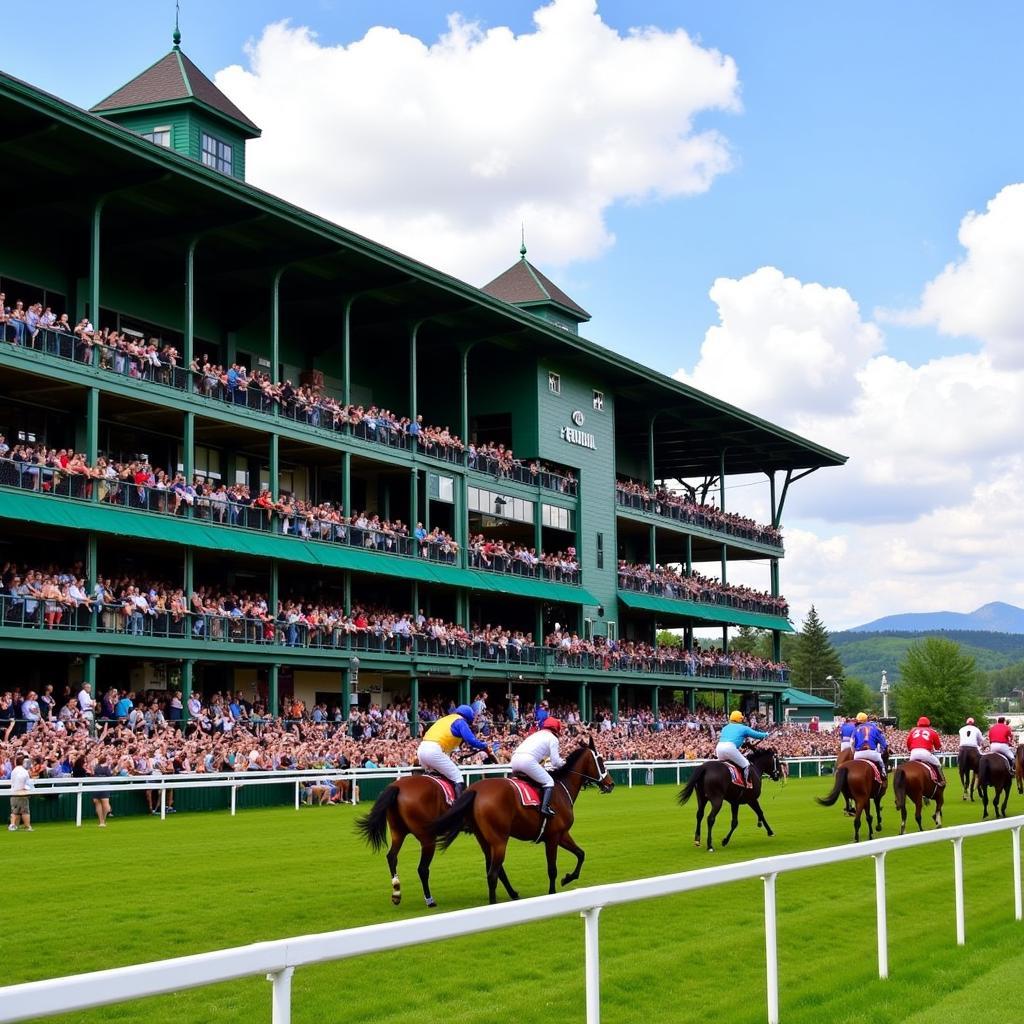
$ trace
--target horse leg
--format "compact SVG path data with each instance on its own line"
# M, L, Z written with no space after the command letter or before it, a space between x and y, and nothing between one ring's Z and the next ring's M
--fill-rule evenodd
M501 880L507 891L511 894L510 884L504 871L503 864L507 846L507 841L503 841L491 847L488 874L489 901L492 905L497 902L496 892L497 882Z
M874 799L876 814L876 825L875 830L881 832L882 830L882 814L881 803L883 794L881 791Z
M727 846L738 825L739 811L739 803L730 803L731 811L731 822L729 830L722 840L722 844L723 848Z
M398 856L408 832L392 827L392 842L386 856L388 868L391 873L392 894L391 898L393 905L399 905L401 901L401 886L398 874Z
M547 870L549 882L549 887L548 894L554 894L556 890L557 860L557 854L559 843L558 838L548 833L545 839Z
M722 797L718 796L710 800L712 808L708 816L707 825L707 852L714 852L712 833L714 823L721 808L722 802Z
M1004 819L1006 816L1006 810L1010 793L1011 785L1010 781L1008 780L1003 796L1001 815Z
M942 809L944 801L944 790L940 787L937 791L935 801L935 811L933 817L936 827L942 827Z
M429 884L429 868L435 853L436 845L432 838L421 844L421 855L418 867L418 871L427 908L436 908L436 902L430 893Z
M921 807L921 801L915 798L915 818L919 831L923 831Z
M696 821L696 827L694 839L694 845L699 848L701 844L701 829L707 801L702 793L698 793L698 803Z
M489 896L489 903L496 903L496 880L492 882L492 876L491 869L493 857L491 847L481 834L477 833L476 837L485 858L485 871L488 884Z
M767 837L773 837L775 833L768 824L758 799L751 800L750 806L757 816L758 823L758 827L764 827Z
M565 875L561 883L563 887L576 880L578 880L585 857L584 851L577 845L568 832L566 832L560 837L559 844L562 848L575 855L576 859L576 865L574 869L571 873Z

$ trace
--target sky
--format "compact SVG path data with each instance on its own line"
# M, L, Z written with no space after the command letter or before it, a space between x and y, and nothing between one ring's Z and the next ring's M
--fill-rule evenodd
M1020 129L1022 6L1012 2L863 4L629 1L359 0L181 1L182 47L265 132L248 150L247 173L252 182L479 286L514 262L524 224L530 258L594 315L585 335L851 456L847 467L817 473L793 486L787 504L783 588L799 621L814 602L828 627L842 628L897 611L968 610L995 599L1024 605L1024 462L1019 441L1024 429L1024 141ZM47 46L6 49L2 69L85 107L95 103L168 50L174 23L174 2L5 1L6 21ZM728 507L766 519L768 495L764 479L729 480ZM768 587L767 564L737 567L731 579Z

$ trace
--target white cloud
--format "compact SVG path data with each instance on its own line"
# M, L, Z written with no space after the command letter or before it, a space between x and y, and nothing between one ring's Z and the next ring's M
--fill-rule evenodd
M386 244L479 284L511 263L523 221L531 244L549 266L597 256L614 242L604 219L609 206L704 192L732 163L727 141L714 131L694 129L694 119L706 110L739 110L738 72L732 58L697 44L684 32L641 27L623 36L600 20L595 0L554 0L534 13L534 30L520 35L450 16L447 32L431 45L391 28L375 27L350 45L324 46L309 29L278 22L249 47L249 64L222 69L215 81L265 132L248 150L247 175L251 181Z
M1024 184L1007 185L987 204L985 213L969 212L961 222L958 238L966 252L961 259L948 265L925 287L918 309L900 312L879 311L879 318L892 322L936 326L943 334L978 338L995 360L1005 365L1024 366L1024 302L1021 297L1020 283L1024 272Z

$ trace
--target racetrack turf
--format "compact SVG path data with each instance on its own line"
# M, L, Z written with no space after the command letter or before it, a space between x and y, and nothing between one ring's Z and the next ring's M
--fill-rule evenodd
M407 844L401 863L404 902L394 909L383 855L374 856L354 837L352 824L368 805L242 811L234 818L219 812L113 819L107 828L44 825L31 834L3 833L4 911L1 916L4 984L177 956L229 946L425 914L416 874L417 847ZM1013 921L1010 837L1008 833L965 842L967 947L955 947L951 846L945 843L887 856L891 978L881 983L876 974L873 866L870 860L783 876L777 881L782 1024L885 1024L960 1021L981 1005L998 1005L1000 1021L1024 1020L1011 993L1024 968L1023 927ZM293 983L293 1020L299 1024L348 1021L375 1024L524 1024L584 1021L582 924L578 916L297 971ZM601 916L602 1024L682 1024L712 1021L758 1024L766 1019L762 884L751 882L604 911ZM585 791L577 806L576 839L588 852L580 884L597 884L848 842L853 828L837 807L825 809L812 802L832 781L825 778L766 785L763 808L777 835L768 840L745 808L731 847L711 855L693 847L694 806L677 807L675 786L619 788L608 797ZM269 983L254 979L56 1018L52 1020L243 1024L270 1019ZM482 856L466 835L435 859L432 882L440 913L486 902ZM508 874L523 896L540 895L547 884L541 849L517 843L510 847ZM980 820L980 804L963 804L955 790L944 814L947 825ZM889 794L883 835L896 835L898 825ZM1018 812L1024 802L1014 793L1008 813ZM572 860L562 854L560 876Z

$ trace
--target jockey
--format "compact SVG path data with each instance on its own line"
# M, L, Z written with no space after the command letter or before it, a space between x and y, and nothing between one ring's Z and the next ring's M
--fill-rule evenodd
M851 717L847 717L839 729L840 743L840 751L849 750L853 750L856 728L856 724Z
M946 782L942 770L941 764L933 752L941 749L941 738L938 732L930 727L930 720L923 716L918 719L917 726L908 734L907 745L910 753L909 760L914 761L923 761L936 768L940 786L944 786Z
M980 751L983 741L983 735L980 730L976 727L974 717L968 717L965 724L959 731L959 748L974 747Z
M459 705L454 712L439 719L429 728L419 745L417 753L419 763L425 768L448 779L455 784L455 796L460 795L464 788L463 775L450 755L464 743L477 750L490 751L490 747L475 737L470 727L475 717L473 709L468 705Z
M546 817L552 817L556 812L550 807L554 788L554 780L541 764L546 758L554 769L560 768L566 763L560 754L558 736L561 730L561 721L549 714L538 728L524 739L515 750L510 761L510 766L513 771L525 775L542 787L542 803L539 812Z
M870 760L879 767L883 780L887 774L885 756L888 752L888 745L884 734L875 721L869 721L866 713L862 712L856 716L856 730L854 748L854 760Z
M989 732L989 751L1001 753L1008 761L1012 773L1014 769L1014 739L1012 730L1004 717L999 717L996 724L991 726Z
M715 752L717 760L730 762L741 768L745 784L749 783L749 762L739 749L742 744L748 739L766 739L769 734L752 729L744 724L744 717L741 711L735 710L730 715L729 723L721 730Z

